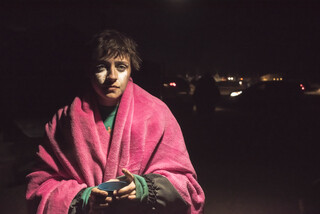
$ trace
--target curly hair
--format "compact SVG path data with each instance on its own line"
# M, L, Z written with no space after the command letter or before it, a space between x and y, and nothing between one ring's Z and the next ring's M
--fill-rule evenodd
M112 58L111 57L115 58L119 56L122 57L130 57L130 62L133 68L138 71L140 67L142 60L141 60L137 51L137 45L135 41L121 33L115 30L104 30L99 33L95 35L89 44L89 48L92 50L91 54L92 59L100 59L104 57Z

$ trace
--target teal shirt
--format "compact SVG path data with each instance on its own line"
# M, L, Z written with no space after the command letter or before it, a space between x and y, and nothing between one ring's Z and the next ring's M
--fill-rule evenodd
M114 124L115 118L118 108L119 105L113 106L101 106L100 104L99 108L100 114L106 128L109 133L111 133Z

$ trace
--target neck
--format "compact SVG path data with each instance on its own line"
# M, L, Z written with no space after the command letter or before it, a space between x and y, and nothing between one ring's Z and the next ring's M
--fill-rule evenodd
M119 100L107 100L99 98L98 97L98 101L100 105L105 106L111 107L112 106L116 106L119 102Z

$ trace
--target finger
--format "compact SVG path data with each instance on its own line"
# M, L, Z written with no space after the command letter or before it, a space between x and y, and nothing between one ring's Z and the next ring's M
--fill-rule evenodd
M121 181L118 179L110 179L106 182L115 181Z
M108 192L103 190L101 190L96 187L91 190L91 195L96 196L102 196L107 197L108 196Z
M113 197L108 197L104 200L108 203L112 203L112 201Z
M128 198L130 200L135 200L137 198L136 195L129 195Z
M133 181L134 179L134 175L128 170L124 168L123 167L122 171L125 175L125 176L127 179L129 183Z
M116 190L114 195L118 196L131 193L133 191L136 189L136 186L134 182L131 182L130 184L124 187L117 191Z
M108 197L103 201L95 201L95 203L91 204L93 206L90 206L94 209L100 209L104 208L108 206L112 203L112 197Z
M102 203L104 204L99 204L100 209L101 208L104 208L109 206L109 203Z
M135 190L133 191L128 195L136 195L136 190Z
M93 208L96 208L100 206L100 204L104 204L108 203L108 204L112 203L113 199L113 197L107 196L109 197L99 196L90 196L89 201L89 206Z
M119 200L120 200L128 198L129 194L124 194L126 195L117 196L116 199Z
M131 192L130 193L119 196L116 197L116 199L121 199L119 200L126 198L128 198L130 196L135 196L136 195L136 191L135 190Z
M112 197L106 197L104 200L96 201L93 203L92 204L93 207L98 208L109 206L112 202Z
M100 199L99 203L98 201L89 201L89 214L95 214L102 213L104 209L110 205L110 204L106 199L103 203Z
M92 213L97 213L98 212L99 213L105 209L106 208L110 206L108 203L103 203L105 204L101 204L93 206L91 210L94 212Z
M127 186L119 190L114 191L113 195L115 196L119 196L127 194L129 194L133 191L135 190L135 185L131 186Z
M102 203L98 204L94 204L92 207L94 210L101 209L106 207L109 206L109 203Z

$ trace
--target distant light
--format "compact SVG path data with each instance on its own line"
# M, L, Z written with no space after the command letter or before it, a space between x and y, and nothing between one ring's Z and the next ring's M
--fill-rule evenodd
M241 93L242 95L242 91L235 91L237 92L233 92L229 95L232 97L235 97L240 95Z
M241 77L240 80L241 81L244 79Z
M239 81L239 85L242 85L244 83L241 81Z
M305 90L305 88L303 84L300 84L300 86L301 90Z
M234 80L234 77L228 77L227 79L231 81Z
M282 79L284 78L280 78L280 81L284 80Z
M174 82L170 82L169 85L173 87L176 87L176 83Z

